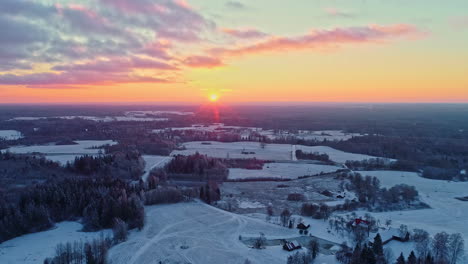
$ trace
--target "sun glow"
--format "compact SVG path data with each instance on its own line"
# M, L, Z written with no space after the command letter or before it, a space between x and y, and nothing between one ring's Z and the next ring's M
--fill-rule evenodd
M218 101L219 97L219 95L217 94L213 94L215 93L209 95L209 99L211 102L215 102Z

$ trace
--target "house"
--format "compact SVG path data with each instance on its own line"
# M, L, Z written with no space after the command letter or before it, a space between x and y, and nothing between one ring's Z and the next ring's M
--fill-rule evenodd
M301 249L301 245L296 241L286 241L283 246L283 249L287 251L293 251L299 249Z
M409 238L410 236L408 232L403 236L401 235L399 230L394 228L391 228L381 233L380 232L383 244L384 245L392 241L405 242L409 241Z
M370 223L370 222L367 221L359 218L357 218L352 222L352 226L356 227L357 226L365 227L369 227Z
M301 223L300 222L297 226L297 229L304 230L306 230L310 228L310 224L306 226L305 224Z

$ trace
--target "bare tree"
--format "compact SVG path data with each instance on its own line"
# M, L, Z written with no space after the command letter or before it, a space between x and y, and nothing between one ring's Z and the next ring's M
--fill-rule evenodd
M455 233L457 234L451 234L449 237L449 253L448 251L449 259L449 264L456 264L459 259L463 256L464 252L464 241L460 233Z
M312 259L315 259L319 253L320 248L319 245L318 241L315 239L314 239L310 241L308 245L308 248L311 255Z
M448 248L449 236L448 234L444 232L440 232L435 235L433 240L432 247L432 251L436 262L441 263L446 263L448 258Z
M431 239L428 232L424 230L420 229L414 229L412 239L414 240L415 244L415 248L417 253L419 257L426 257L429 252L429 248L431 243Z
M260 233L260 236L254 241L253 248L258 249L264 249L266 244L266 239L264 234L262 233Z
M286 207L282 212L280 216L281 218L281 222L284 227L288 226L290 220L291 214L291 213Z
M113 231L114 241L117 243L123 242L127 240L128 234L128 227L126 223L122 220L119 218L115 218L114 221Z

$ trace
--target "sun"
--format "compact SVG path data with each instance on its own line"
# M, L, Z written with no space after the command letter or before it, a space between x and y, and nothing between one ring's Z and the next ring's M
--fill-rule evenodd
M219 97L219 95L214 93L213 93L209 95L209 99L211 102L215 102L218 101Z

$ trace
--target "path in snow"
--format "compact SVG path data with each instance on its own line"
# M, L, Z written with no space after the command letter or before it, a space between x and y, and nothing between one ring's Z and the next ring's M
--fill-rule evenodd
M258 237L261 231L268 238L286 238L297 237L297 231L264 222L264 221L230 213L201 203L192 202L168 205L162 205L146 207L146 225L141 232L132 232L128 241L118 245L110 250L109 259L114 264L127 264L166 263L174 263L241 264L248 258L254 263L284 264L289 253L282 250L280 246L270 247L264 250L257 250L249 248L239 240L239 235L246 237Z

